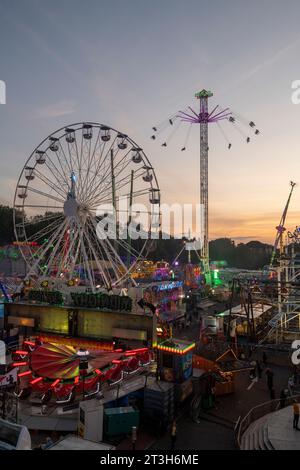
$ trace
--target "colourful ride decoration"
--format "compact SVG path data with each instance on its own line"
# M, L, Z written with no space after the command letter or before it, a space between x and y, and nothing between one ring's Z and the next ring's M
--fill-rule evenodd
M120 349L109 351L95 352L95 357L85 349L76 349L71 346L55 343L42 343L38 340L34 341L24 341L22 349L15 352L13 366L20 368L18 375L20 384L18 395L19 399L26 399L34 392L40 395L41 403L45 404L53 399L59 404L72 402L76 399L83 399L91 397L108 388L124 380L129 376L136 373L142 373L144 368L150 364L152 360L151 351L147 348L142 348L125 351Z

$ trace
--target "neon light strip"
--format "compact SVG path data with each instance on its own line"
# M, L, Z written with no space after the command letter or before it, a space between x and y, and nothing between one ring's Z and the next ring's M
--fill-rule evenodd
M60 379L58 379L54 381L51 385L52 388L56 387L56 385L58 385L60 381Z
M179 355L183 355L195 348L195 343L192 344L184 349L181 350L173 347L171 347L160 345L157 346L157 349L160 350L167 352L168 352Z
M39 377L35 379L30 382L31 385L33 385L43 380L43 377Z
M31 375L31 371L28 371L24 372L20 373L19 372L18 377L22 377L26 376Z

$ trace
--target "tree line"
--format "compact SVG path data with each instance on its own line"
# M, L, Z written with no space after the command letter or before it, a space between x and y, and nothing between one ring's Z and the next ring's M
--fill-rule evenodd
M246 269L260 269L269 264L272 251L272 246L258 241L251 241L247 243L236 243L229 238L225 237L210 241L210 259L213 261L226 261L228 267L232 267ZM154 261L164 260L171 263L176 259L183 247L186 240L176 239L172 237L169 239L159 239L150 242L147 258ZM0 205L0 246L11 244L15 239L13 221L13 209L8 206ZM46 225L42 217L38 220L40 216L35 216L33 226L27 228L33 232L37 232ZM143 240L132 240L132 245L136 250L140 249L144 242ZM182 262L187 262L188 254L184 249L178 259ZM191 261L196 264L199 260L195 252L191 252Z

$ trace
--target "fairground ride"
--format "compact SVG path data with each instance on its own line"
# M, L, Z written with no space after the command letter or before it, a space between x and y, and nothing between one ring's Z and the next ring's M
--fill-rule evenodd
M15 234L19 247L28 267L27 279L34 283L49 282L49 288L56 284L83 285L94 292L99 288L110 289L114 287L120 287L129 280L134 285L135 281L129 276L137 262L147 251L149 233L159 231L160 191L154 169L141 147L125 134L105 125L91 122L68 125L54 132L44 139L34 150L23 167L16 186L14 201L14 218ZM144 214L148 221L147 232L138 245L133 246L130 228L141 215L141 210L133 211L134 204L143 204ZM115 237L108 236L102 239L98 235L98 224L107 214L102 212L105 207L108 214L113 211L116 230ZM127 202L126 209L123 209L122 200ZM125 236L120 236L121 230L125 230ZM33 243L37 244L33 250ZM26 251L21 247L26 246Z
M210 91L204 89L194 95L199 101L198 111L189 106L183 110L172 114L169 118L153 128L154 134L150 137L155 140L164 132L171 127L171 131L166 140L161 143L162 147L167 147L182 123L189 124L183 145L181 147L182 152L187 151L192 126L195 125L199 126L200 134L200 204L202 209L201 220L202 224L200 237L201 243L200 255L207 284L211 284L211 274L209 264L209 203L208 158L209 148L208 131L209 125L216 124L222 135L226 143L228 149L232 149L232 142L227 136L226 132L221 125L221 122L226 122L233 126L248 145L251 140L249 131L253 132L256 137L260 132L253 121L249 121L233 111L228 107L223 108L217 105L209 109L209 100L214 94Z
M142 348L125 351L121 349L110 351L104 351L92 354L86 349L76 349L67 345L48 343L40 343L29 341L24 341L22 350L14 351L13 356L15 360L11 365L18 369L18 389L16 393L20 399L28 399L32 394L40 399L41 404L45 404L52 400L58 404L63 404L92 397L123 381L135 374L145 373L152 360L152 355L148 348Z

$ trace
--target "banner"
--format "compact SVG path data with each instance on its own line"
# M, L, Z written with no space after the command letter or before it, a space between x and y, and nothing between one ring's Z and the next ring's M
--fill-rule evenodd
M4 375L0 376L0 388L3 387L10 385L11 385L17 382L17 378L18 368L16 367Z

